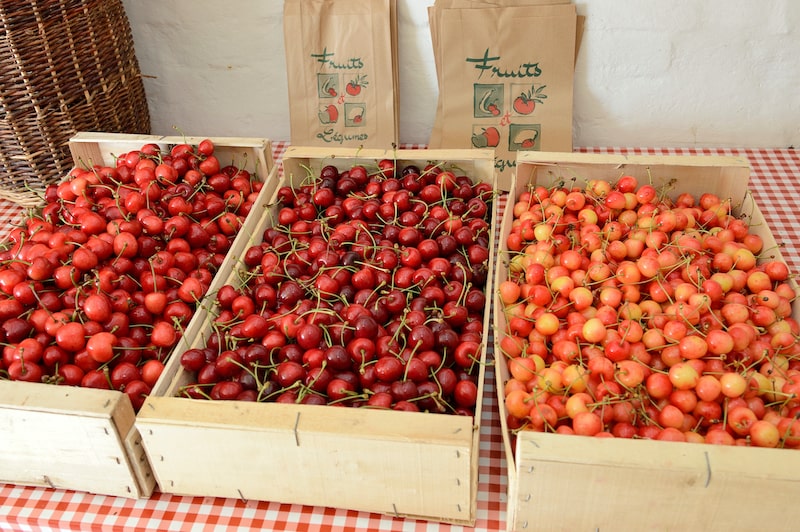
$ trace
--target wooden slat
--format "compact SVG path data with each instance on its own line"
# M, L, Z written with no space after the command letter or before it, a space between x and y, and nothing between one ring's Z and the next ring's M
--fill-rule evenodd
M156 483L151 466L145 452L140 435L136 427L131 427L127 435L123 440L123 444L127 452L130 462L131 468L140 487L142 494L149 494L153 492Z
M408 516L434 516L456 522L471 522L474 518L471 497L470 464L477 450L471 445L473 428L469 419L453 416L298 405L206 402L184 399L151 397L137 421L162 491L181 494L230 497L329 506Z
M133 427L133 410L126 395L117 392L0 380L0 481L23 484L50 486L127 497L148 496L150 492L140 487L128 456L122 443L122 434L126 435Z
M800 487L800 465L795 450L747 448L641 440L602 439L546 434L525 433L518 441L517 450L517 529L536 529L534 523L559 522L568 530L622 529L631 530L756 530L760 529L789 530L800 516L800 509L793 502L793 496ZM569 501L581 501L581 512L567 512Z

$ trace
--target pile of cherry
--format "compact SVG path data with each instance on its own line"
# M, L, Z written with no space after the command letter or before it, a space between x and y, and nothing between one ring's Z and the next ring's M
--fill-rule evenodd
M730 201L707 192L696 198L684 192L671 201L665 192L625 175L615 183L592 179L583 187L558 184L550 188L536 187L523 193L512 206L514 219L507 242L510 277L497 287L507 325L498 342L510 374L503 391L508 424L512 430L531 430L583 435L777 447L800 447L800 327L792 314L792 302L796 296L787 268L741 218L732 215Z
M117 157L115 166L76 167L62 182L46 187L43 208L25 216L20 226L13 229L0 254L0 341L4 342L0 376L13 380L69 385L124 391L137 411L164 368L164 363L202 299L262 185L245 170L232 165L222 166L209 139L196 145L178 144L165 153L153 143Z
M395 161L381 160L369 171L360 163L342 171L327 165L314 175L309 171L299 186L282 185L261 243L252 246L244 253L239 282L223 286L217 293L212 332L203 346L188 350L180 356L183 367L197 377L179 393L195 398L319 404L473 415L479 392L477 382L481 361L488 270L492 188L442 164L396 166Z

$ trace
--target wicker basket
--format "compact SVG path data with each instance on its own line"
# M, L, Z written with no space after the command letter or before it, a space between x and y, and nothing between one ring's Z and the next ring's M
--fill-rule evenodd
M121 0L0 0L0 197L25 205L38 204L45 186L61 179L71 168L72 159L68 147L69 139L79 131L150 134L150 117L129 23Z

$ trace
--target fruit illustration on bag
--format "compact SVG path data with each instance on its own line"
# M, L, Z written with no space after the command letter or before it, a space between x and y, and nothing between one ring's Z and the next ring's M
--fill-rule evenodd
M358 75L357 77L349 82L346 87L346 91L350 96L356 96L360 94L362 87L365 87L369 84L366 80L366 75Z
M528 115L533 112L537 103L542 103L547 97L542 91L547 85L542 85L536 89L534 84L530 89L530 90L523 92L514 99L513 108L515 112L521 115Z
M320 74L321 82L320 90L321 92L321 96L326 96L335 97L339 94L336 89L336 82L335 77L328 75L324 75Z
M330 104L324 107L319 111L318 116L321 123L324 124L336 123L338 119L339 112L337 106Z
M535 147L539 132L534 129L523 129L518 132L514 138L514 143L522 149L531 149Z
M345 127L363 126L364 122L365 108L364 104L359 103L355 104L349 104L345 103Z
M483 93L478 104L478 108L481 112L487 114L485 115L499 116L501 112L497 104L497 100L492 97L495 89L490 89Z
M499 146L500 134L496 127L490 127L488 128L483 128L481 133L474 133L472 136L472 145L476 148L485 148L489 147L493 148Z

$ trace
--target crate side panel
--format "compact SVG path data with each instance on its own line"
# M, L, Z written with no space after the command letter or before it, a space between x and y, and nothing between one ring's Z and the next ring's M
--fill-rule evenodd
M154 424L172 424L185 427L200 426L212 428L229 427L234 430L257 431L264 429L299 431L347 435L355 434L365 439L378 440L423 441L436 444L458 446L467 444L471 439L472 431L478 429L468 417L425 413L413 413L364 408L330 408L313 405L251 402L243 401L209 401L175 397L160 397L150 396L137 417L136 422L147 448L149 437L148 426Z
M591 438L526 434L517 441L518 478L513 529L522 530L537 522L557 523L561 530L613 529L621 525L630 530L701 530L760 529L768 520L778 529L784 529L798 518L799 510L792 510L791 496L800 484L797 468L775 469L779 463L793 464L789 454L795 451L719 447L701 444L675 444L671 442L598 440ZM564 512L564 500L581 500L581 512ZM769 501L752 497L753 490L770 494Z
M183 399L150 397L137 423L161 490L170 493L210 496L220 496L328 506L402 515L422 516L457 522L467 522L474 519L471 490L471 464L475 452L469 420L433 415L349 409L333 409L302 405L211 403ZM199 460L205 473L199 476L193 473Z
M166 492L199 496L217 496L325 506L400 515L431 516L454 521L470 521L470 478L462 476L470 459L470 445L457 449L419 442L370 441L356 436L333 436L303 432L296 438L292 431L239 432L228 428L196 428L166 425L150 428L148 448L152 460L157 461L159 487ZM202 465L203 475L195 475L198 460ZM177 443L183 452L176 453L169 451ZM161 444L167 447L161 460Z
M139 497L150 493L142 491L131 467L126 449L121 441L113 417L104 418L84 416L79 413L69 414L3 407L0 411L0 469L0 481L13 483L45 486L127 497Z
M499 220L499 228L498 247L494 259L494 276L493 283L494 289L491 294L493 307L492 320L494 331L494 358L493 363L496 389L498 393L497 400L504 454L506 460L508 484L508 500L514 502L516 498L517 479L514 453L507 420L507 415L502 390L510 375L503 350L500 344L502 337L502 331L506 330L507 321L499 295L498 289L501 283L508 279L510 257L506 244L506 239L510 233L517 187L516 174L513 174L509 187L511 192L507 195L503 210L498 207L496 215ZM507 523L514 523L514 515L517 509L515 504L509 504L507 508Z

